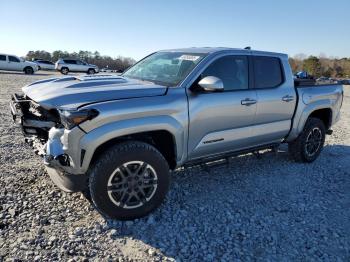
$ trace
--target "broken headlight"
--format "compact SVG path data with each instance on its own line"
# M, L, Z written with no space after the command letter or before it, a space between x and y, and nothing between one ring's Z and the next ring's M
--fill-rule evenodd
M60 115L61 123L66 129L71 129L76 126L88 120L90 120L94 118L99 114L97 110L93 109L84 109L82 110L59 110Z

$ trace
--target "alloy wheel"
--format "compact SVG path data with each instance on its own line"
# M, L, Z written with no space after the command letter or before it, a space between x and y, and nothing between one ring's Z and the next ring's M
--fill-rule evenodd
M141 161L132 161L125 163L115 169L115 170L110 176L108 182L107 189L108 195L110 199L113 203L119 207L130 209L139 207L143 205L151 199L155 193L157 188L158 183L158 179L157 174L154 169L151 165L145 162Z
M319 150L322 143L322 136L323 138L322 131L317 127L316 127L312 129L307 136L305 146L305 150L306 154L310 157L314 156L318 151Z

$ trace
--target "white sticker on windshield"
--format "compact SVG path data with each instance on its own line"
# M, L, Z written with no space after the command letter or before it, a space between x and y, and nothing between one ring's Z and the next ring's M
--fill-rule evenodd
M188 55L182 55L177 59L181 60L194 61L195 61L200 58L200 56Z

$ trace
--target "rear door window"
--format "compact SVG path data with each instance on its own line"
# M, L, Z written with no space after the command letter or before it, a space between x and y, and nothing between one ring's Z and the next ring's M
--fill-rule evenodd
M0 61L6 61L6 56L4 55L0 55Z
M70 64L76 64L76 61L74 60L65 60L64 59L65 63Z
M9 56L9 61L11 62L15 62L19 63L21 61L19 59L13 56Z
M255 83L254 87L258 89L267 88L271 88L276 87L282 84L284 80L283 81L283 76L281 64L280 59L276 57L259 56L255 56L253 59L254 63L254 75Z

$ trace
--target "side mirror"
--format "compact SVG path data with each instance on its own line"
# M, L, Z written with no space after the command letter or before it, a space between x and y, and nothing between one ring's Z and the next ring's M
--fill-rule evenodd
M198 85L203 88L204 91L211 92L220 92L224 91L224 86L222 80L216 77L212 76L208 76L206 77L205 77L198 82Z

